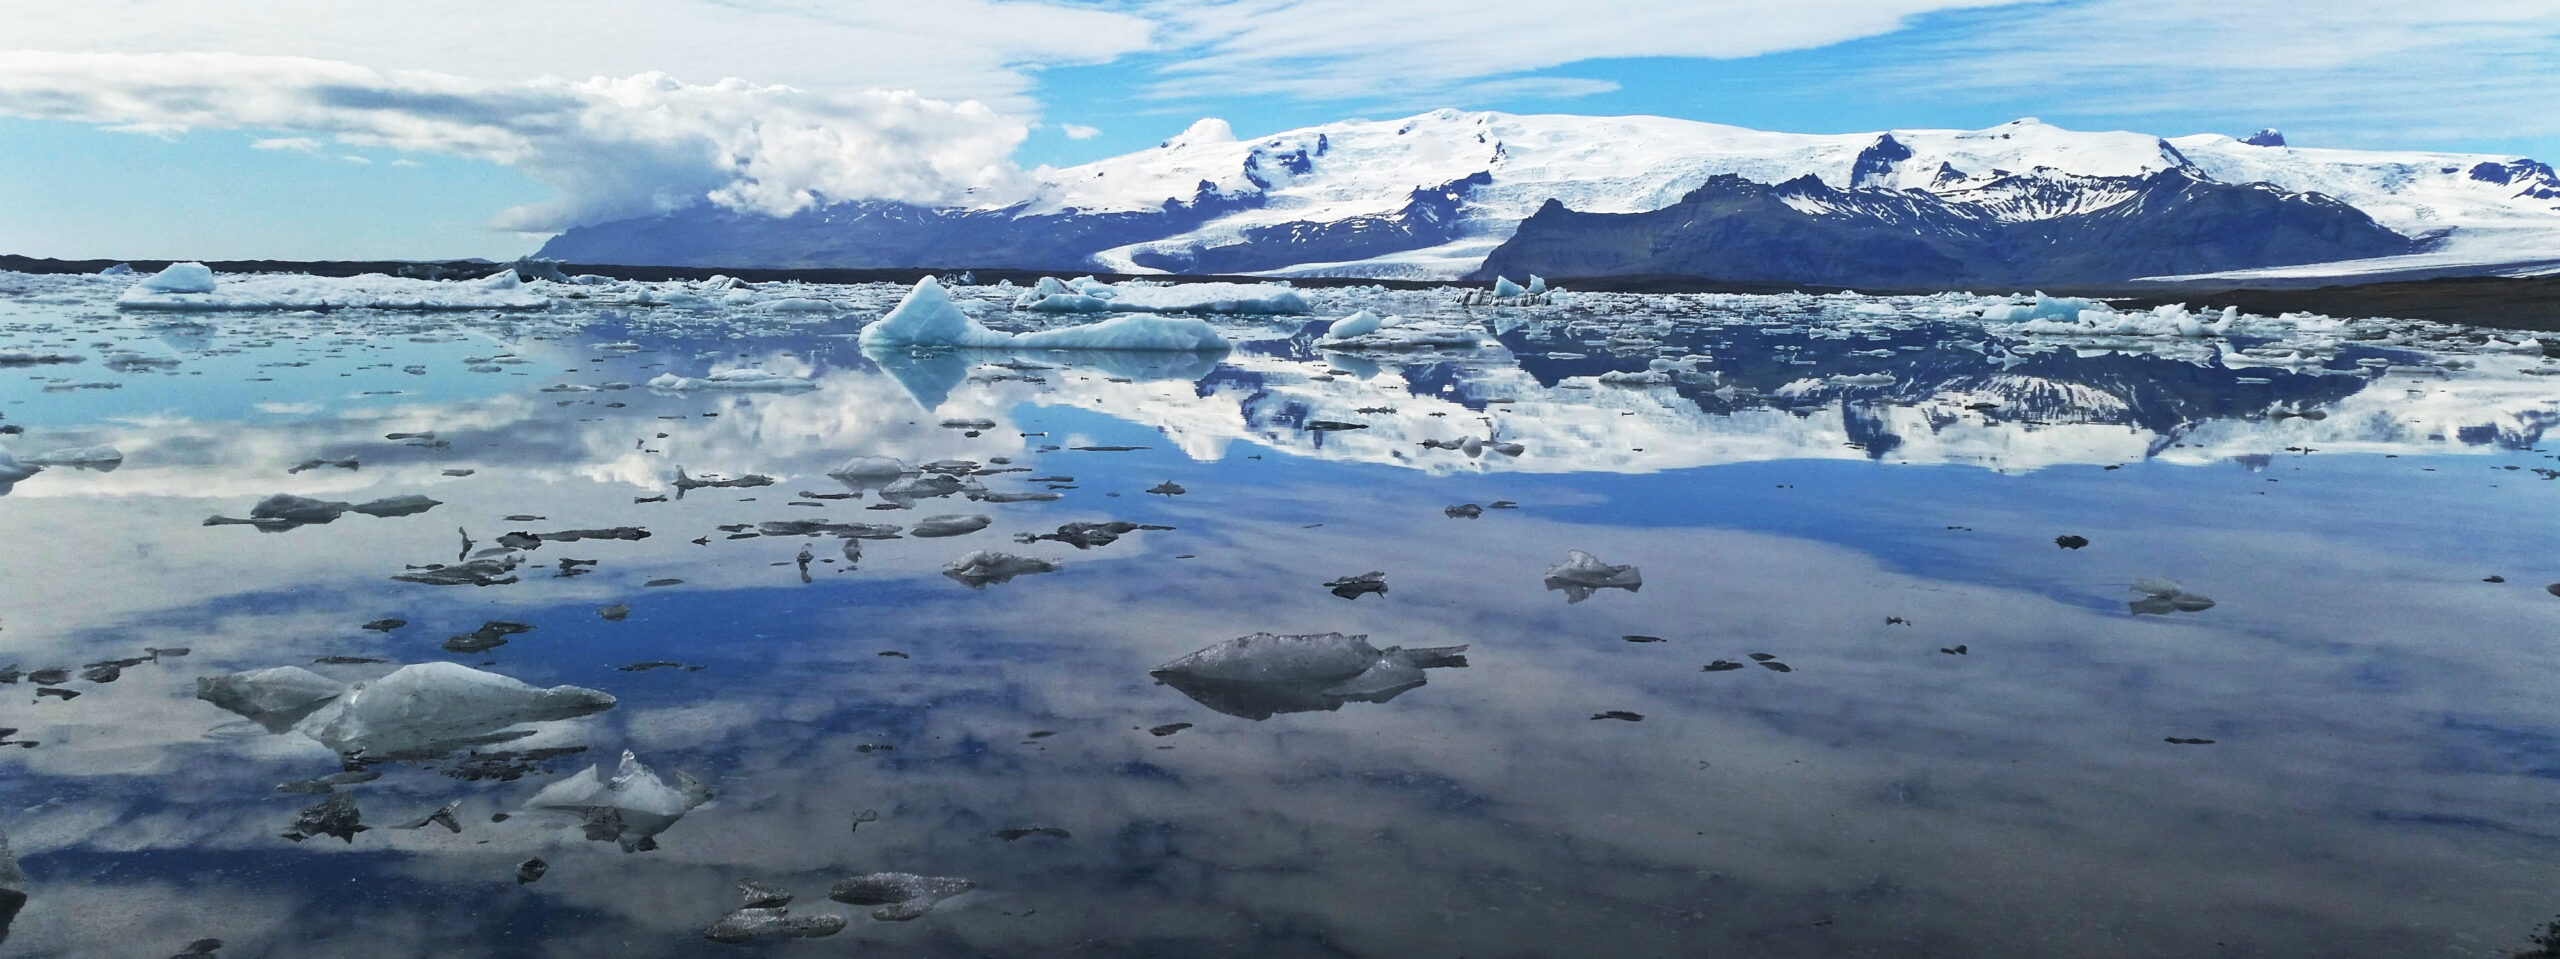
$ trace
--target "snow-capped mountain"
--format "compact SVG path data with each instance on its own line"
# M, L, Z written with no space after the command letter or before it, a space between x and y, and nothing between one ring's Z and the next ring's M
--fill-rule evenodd
M1526 219L1553 200L1579 213L1639 213L1665 209L1721 175L1772 186L1807 177L1830 189L1957 204L2003 222L2039 221L2121 207L2143 177L2176 170L2198 181L2229 185L2265 183L2281 194L2317 194L2341 202L2413 242L2382 259L2357 251L2351 264L2311 267L2343 273L2395 266L2477 266L2560 258L2560 176L2537 160L2500 156L2283 147L2281 135L2159 137L2138 133L2070 131L2028 119L1978 131L1916 130L1834 135L1785 134L1659 117L1524 116L1444 110L1393 121L1348 121L1239 141L1222 121L1205 120L1155 148L1042 174L1028 195L990 196L971 206L938 209L868 201L836 203L777 220L707 206L574 229L552 240L542 255L589 263L803 267L979 266L1071 270L1454 278L1472 274ZM2292 266L2302 262L2225 258L2199 263L2196 273Z

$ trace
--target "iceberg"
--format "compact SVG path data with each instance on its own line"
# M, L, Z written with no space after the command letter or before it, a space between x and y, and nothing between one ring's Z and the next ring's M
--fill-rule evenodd
M1229 344L1202 319L1134 315L1118 317L1096 323L1015 334L990 329L964 313L934 277L922 277L902 301L887 314L863 329L858 340L865 351L905 348L1018 348L1078 350L1225 351Z
M405 666L376 680L345 685L294 666L199 679L198 697L277 732L291 728L344 755L383 759L439 755L461 746L519 737L490 735L513 725L578 717L611 708L617 701L608 693L572 686L538 688L504 676L450 663L435 662Z
M989 584L1002 584L1020 575L1053 572L1061 568L1057 562L995 551L979 550L962 556L943 567L945 575L975 590Z
M609 778L600 774L600 766L592 766L544 788L528 802L528 809L579 814L589 840L617 842L626 853L656 849L655 838L692 810L710 801L717 793L712 787L679 770L672 785L639 760L631 750L623 751L616 773Z
M198 678L196 698L248 719L276 733L284 732L343 693L347 685L300 667L290 666Z
M1373 647L1364 635L1333 633L1298 635L1253 634L1206 647L1157 668L1150 675L1205 706L1222 713L1258 721L1280 713L1337 710L1344 702L1384 702L1426 683L1425 668L1466 667L1465 646L1434 648Z
M948 537L969 534L983 529L992 524L992 518L983 514L968 515L940 515L928 517L920 521L909 531L911 535L924 538Z
M0 494L5 494L16 482L32 476L44 467L40 465L17 459L5 445L0 445Z
M1643 585L1640 572L1635 566L1606 564L1588 552L1570 549L1567 561L1547 570L1545 585L1548 590L1561 590L1567 593L1568 603L1581 603L1600 589L1615 588L1637 593Z
M687 377L671 373L662 373L644 384L650 389L674 392L686 392L704 390L757 391L795 391L815 389L817 384L807 378L790 376L757 369L736 369L711 374L705 377Z
M972 890L975 883L965 878L924 876L907 873L883 872L849 878L838 882L831 888L829 897L836 901L854 905L875 905L880 907L871 913L874 919L885 921L905 921L925 915L937 902Z
M835 468L828 471L828 476L860 485L883 485L887 482L918 471L893 458L868 455L857 455L849 458ZM878 481L866 483L862 481Z
M205 264L196 262L181 262L172 264L155 274L138 282L135 289L158 293L181 294L207 294L216 291L215 275ZM128 269L125 276L134 272Z
M1526 295L1528 291L1506 277L1497 276L1492 292L1494 297L1500 299L1507 299L1519 297Z

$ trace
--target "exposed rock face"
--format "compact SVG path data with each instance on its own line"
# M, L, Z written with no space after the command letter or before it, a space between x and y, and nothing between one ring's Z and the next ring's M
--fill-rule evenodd
M1809 176L1770 186L1730 175L1715 177L1665 210L1623 215L1578 213L1551 201L1490 256L1478 276L1532 273L1554 276L1676 274L1732 281L1863 287L2101 283L2146 276L2197 273L2410 253L2417 244L2344 203L2313 194L2286 194L2265 186L2223 184L2175 168L2139 177L2083 177L2049 171L2001 177L1972 189L1942 194L1913 190L1835 189Z

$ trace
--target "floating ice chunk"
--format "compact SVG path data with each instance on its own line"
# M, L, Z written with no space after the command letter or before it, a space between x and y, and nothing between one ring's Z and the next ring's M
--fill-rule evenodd
M1316 342L1319 347L1329 350L1350 352L1371 351L1409 351L1433 349L1471 349L1481 344L1481 338L1473 329L1447 322L1412 322L1396 315L1377 319L1376 324L1363 332L1345 335L1330 331ZM1356 315L1334 325L1337 329L1360 318ZM1349 328L1356 330L1368 324L1354 324Z
M862 330L860 342L865 350L924 347L1168 351L1224 351L1227 341L1205 322L1194 318L1123 316L1091 324L1013 334L992 330L962 312L933 277L925 277L887 314Z
M777 313L832 313L836 305L828 300L804 297L789 297L764 302L760 307L765 311Z
M1568 603L1578 603L1588 598L1600 589L1617 588L1635 592L1640 590L1642 583L1640 572L1635 566L1607 564L1586 551L1570 549L1567 561L1548 570L1545 579L1546 589L1566 591Z
M679 770L673 783L666 782L628 750L623 751L617 771L609 780L600 773L600 766L593 766L544 788L527 804L530 809L572 813L581 816L590 840L617 842L627 853L657 848L654 839L689 812L710 801L717 793L712 787Z
M1492 292L1494 297L1504 299L1519 297L1529 292L1506 277L1497 276Z
M881 872L841 880L831 888L828 898L849 904L881 906L870 914L876 919L886 921L912 920L925 914L938 902L974 889L974 882L964 878L923 876L909 873Z
M138 282L135 289L157 293L180 294L207 294L215 291L216 283L213 272L205 264L194 262L173 263L152 276Z
M1060 568L1059 564L1048 560L989 550L978 550L965 555L944 566L944 575L975 590L989 584L1002 584L1019 575L1053 572Z
M1305 314L1313 309L1304 296L1288 286L1275 284L1194 283L1106 285L1088 278L1073 282L1071 292L1027 294L1016 301L1016 308L1030 311L1071 313L1116 312L1259 314Z
M66 364L84 363L86 358L79 355L21 350L0 350L0 367Z
M1548 290L1545 278L1532 274L1525 291L1529 295L1545 294Z
M128 263L117 263L101 270L98 275L105 276L128 276L135 275L137 271Z
M2212 608L2217 604L2209 598L2188 592L2177 581L2161 577L2147 577L2134 581L2130 586L2131 591L2142 594L2141 598L2128 602L2129 611L2135 615L2166 615L2173 612L2198 612Z
M1384 323L1383 319L1373 312L1362 310L1348 317L1336 321L1329 326L1324 338L1331 340L1344 339L1361 336L1376 332Z
M765 938L822 938L842 932L848 922L845 917L828 914L792 916L784 906L747 906L734 911L704 930L704 937L715 942L742 943Z
M673 392L708 390L756 391L794 391L816 389L816 384L807 378L791 376L758 369L737 369L714 373L700 378L663 373L645 382L648 388Z
M350 511L372 516L385 518L412 515L425 512L443 503L420 494L405 494L375 500L353 506Z
M917 471L895 458L867 455L857 455L849 458L833 469L828 471L829 476L844 480L891 480Z
M1840 374L1827 378L1828 383L1835 386L1850 387L1874 387L1894 385L1899 380L1891 374L1879 372L1863 374Z
M944 496L959 492L965 487L962 481L949 475L936 473L926 473L918 475L905 476L891 482L881 489L881 497L895 502Z
M2077 321L2086 310L2111 311L2106 305L2095 300L2080 298L2056 298L2037 292L2029 304L1993 306L1982 313L1983 320L1997 322L2021 322L2039 319Z
M1426 682L1423 669L1466 666L1465 647L1377 649L1364 636L1335 633L1296 635L1258 633L1209 646L1152 670L1151 676L1218 712L1259 721L1279 713L1338 709L1344 701L1383 702Z
M909 530L910 535L927 538L959 536L981 530L992 524L992 518L983 514L973 515L942 515L926 517Z
M274 732L282 733L347 690L345 684L300 667L288 666L199 678L197 682L197 698L248 719Z
M1015 348L1137 351L1214 352L1229 349L1229 343L1208 324L1198 318L1132 315L1115 317L1095 323L1014 334L1007 346Z
M927 276L920 279L891 311L867 326L860 332L859 343L864 349L906 347L1000 347L1011 341L1010 335L990 330L964 313L934 277Z
M342 754L383 758L440 753L458 745L489 740L489 735L518 724L573 718L613 708L616 698L600 691L572 686L538 688L505 676L451 663L432 662L405 666L377 680L349 684L344 693L296 724L294 728Z

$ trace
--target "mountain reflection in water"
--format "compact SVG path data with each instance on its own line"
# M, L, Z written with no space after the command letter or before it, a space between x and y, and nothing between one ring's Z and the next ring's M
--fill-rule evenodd
M545 314L118 317L75 295L29 295L0 306L0 350L143 351L176 364L0 369L0 442L20 457L109 444L120 467L44 466L0 490L0 904L11 956L167 955L210 936L226 956L701 956L705 929L843 931L768 948L943 955L2499 956L2550 913L2560 706L2548 694L2560 485L2543 435L2560 416L2550 359L2458 329L2299 342L2023 337L1866 298L1609 298L1569 308L1459 311L1419 294L1323 293L1324 317L1358 305L1485 325L1488 345L1458 352L1348 353L1319 347L1320 321L1220 317L1228 354L860 353L845 319L797 323L577 304ZM385 709L349 751L293 730L343 689L427 661L610 698L461 738ZM1366 637L1305 675L1167 672L1193 653L1259 634ZM276 530L202 525L280 492L338 504L427 495L427 510ZM198 679L280 667L304 669L265 726L198 698ZM954 893L884 920L825 893L869 873L914 874ZM1643 584L1568 604L1542 581L1571 549L1642 570ZM794 393L671 393L620 385L750 366L811 380ZM978 550L1045 560L1058 570L966 589L942 569ZM512 581L480 587L394 580L476 562ZM920 473L829 477L853 456L892 457ZM990 525L941 538L885 531L981 513ZM1061 526L1118 521L1131 532L1072 543ZM828 290L875 311L895 290ZM1390 592L1327 587L1375 569ZM685 475L771 483L674 489Z

